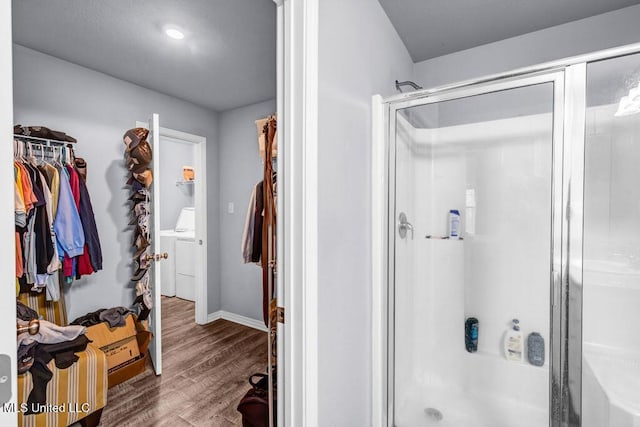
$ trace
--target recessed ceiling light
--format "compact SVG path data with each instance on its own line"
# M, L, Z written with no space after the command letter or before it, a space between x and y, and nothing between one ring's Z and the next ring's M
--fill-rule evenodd
M185 36L183 32L174 27L166 27L164 31L167 36L173 39L179 40L184 39Z

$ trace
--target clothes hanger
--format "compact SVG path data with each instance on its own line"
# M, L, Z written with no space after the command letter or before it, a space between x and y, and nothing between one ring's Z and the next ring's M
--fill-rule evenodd
M25 153L24 154L25 148L25 142L23 141L18 141L18 161L22 163L24 163L26 162Z
M45 164L45 147L47 146L40 146L41 154L39 161L39 165L41 166Z
M53 147L53 161L52 165L61 167L62 165L60 161L61 155L62 155L61 150L59 147Z
M33 147L31 143L28 143L28 160L31 165L36 166L37 166L37 162L35 157L33 153Z

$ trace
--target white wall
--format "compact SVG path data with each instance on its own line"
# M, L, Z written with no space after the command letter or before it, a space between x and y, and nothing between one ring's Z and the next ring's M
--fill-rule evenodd
M244 264L241 251L241 240L249 201L253 188L263 177L263 164L258 151L256 120L274 113L276 109L275 99L219 113L219 136L220 216L220 240L221 252L220 275L222 310L262 321L262 268L255 264ZM234 203L234 213L228 213L228 203Z
M208 187L209 219L209 255L208 312L219 310L220 294L218 276L215 272L219 270L218 227L218 218L217 131L217 114L184 101L152 91L14 44L14 122L26 125L42 125L64 131L78 139L77 153L86 159L88 164L88 187L91 195L104 257L103 270L74 283L66 293L68 313L70 319L102 307L127 306L134 300L133 284L129 280L133 268L130 262L132 231L127 225L129 216L128 189L125 185L126 175L123 159L122 134L135 125L136 120L145 121L153 113L159 113L162 126L207 137L208 146L209 183Z
M466 50L420 62L415 64L413 78L415 82L427 88L510 70L562 58L637 42L640 40L640 4L600 15Z
M160 141L162 154L160 160L160 170L162 174L161 186L160 190L161 204L160 208L161 212L160 219L161 229L173 229L182 208L187 207L194 206L194 191L195 187L193 184L179 185L175 183L183 181L183 166L194 166L194 151L197 144L171 139L173 138L161 137ZM210 172L216 174L215 170Z
M377 0L354 0L347 2L327 0L320 2L319 31L319 151L318 248L319 292L318 296L319 426L365 426L371 424L371 286L370 237L371 217L368 207L371 201L371 96L375 94L390 95L395 92L394 81L411 78L412 62L407 51Z

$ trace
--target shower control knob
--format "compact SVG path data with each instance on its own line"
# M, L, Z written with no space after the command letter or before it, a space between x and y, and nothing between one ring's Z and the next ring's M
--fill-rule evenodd
M413 225L409 222L408 222L406 214L403 212L399 214L398 225L398 231L400 238L405 239L407 234L407 231L411 231L411 240L415 239L414 238L414 229Z

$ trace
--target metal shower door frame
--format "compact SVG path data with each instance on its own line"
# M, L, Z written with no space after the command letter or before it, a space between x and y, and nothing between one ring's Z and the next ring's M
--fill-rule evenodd
M395 232L396 227L395 180L396 114L402 109L545 83L553 83L552 193L552 233L550 237L550 271L549 286L551 310L550 387L549 425L553 427L580 427L581 409L581 377L582 345L581 333L582 297L582 209L584 146L584 131L586 64L557 67L514 76L506 75L489 80L421 92L413 95L395 97L384 101L386 129L386 197L388 209L386 213L387 234L385 240L387 293L382 305L387 308L382 323L386 324L386 342L381 346L387 349L385 387L381 390L387 403L382 418L387 418L383 425L394 426L394 346Z

